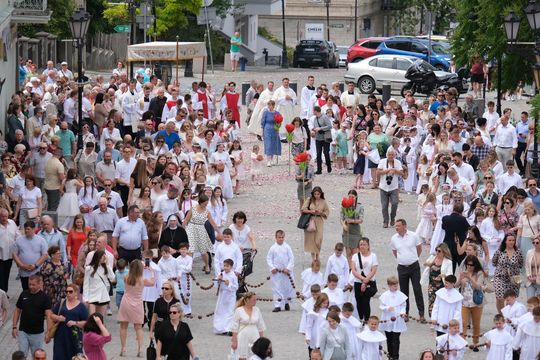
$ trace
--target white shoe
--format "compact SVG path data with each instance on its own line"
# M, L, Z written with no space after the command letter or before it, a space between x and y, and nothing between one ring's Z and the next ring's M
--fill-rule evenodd
M271 167L272 165L272 163L271 162L267 162L267 167Z
M110 308L107 310L107 315L110 316L112 316L112 312Z

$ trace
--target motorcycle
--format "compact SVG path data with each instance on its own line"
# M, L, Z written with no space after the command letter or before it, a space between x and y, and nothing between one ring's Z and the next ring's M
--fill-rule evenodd
M445 88L447 89L453 87L457 89L459 94L467 93L468 89L467 80L469 76L467 68L460 68L457 73L452 73L436 70L424 61L419 59L410 66L406 72L405 78L409 80L403 87L400 94L404 97L407 91L429 95L436 93L441 88Z

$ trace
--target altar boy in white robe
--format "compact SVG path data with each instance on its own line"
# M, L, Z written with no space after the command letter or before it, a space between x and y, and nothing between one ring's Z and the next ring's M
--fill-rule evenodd
M175 292L178 295L179 291L177 280L180 276L180 272L177 261L171 254L171 250L169 246L165 245L160 248L161 255L161 259L158 261L158 265L161 271L161 279L162 283L166 281L170 281L174 284Z
M295 292L291 280L294 273L294 256L291 247L285 243L285 234L283 230L277 230L275 234L275 242L271 247L267 255L267 264L271 273L272 289L274 304L274 308L273 312L278 312L282 310L289 311L290 309L290 304L295 295Z
M382 310L381 319L383 322L380 326L380 330L385 331L387 342L387 347L389 359L399 359L400 338L400 334L408 329L407 328L404 318L406 315L406 306L407 296L400 291L398 278L394 276L390 276L387 280L387 284L389 289L382 294L379 299L380 303L380 309Z
M540 352L540 306L536 306L532 311L533 319L524 323L519 325L514 341L513 349L521 349L520 360L536 360L538 355Z
M223 271L217 276L218 296L213 319L213 329L215 334L227 334L230 330L230 324L233 318L236 299L236 292L238 288L238 280L236 274L232 271L234 263L232 259L225 259L223 262Z
M320 291L320 287L324 286L324 279L322 274L320 271L320 262L318 259L314 259L311 264L311 267L306 269L301 273L301 277L303 284L302 291L302 295L305 299L309 299L312 295L312 287L315 283L319 285L319 293Z
M178 265L179 275L179 288L179 296L183 293L182 306L184 314L191 314L191 294L190 290L187 285L188 283L188 278L192 270L193 260L192 256L188 253L189 247L189 243L180 243L179 248L180 255L176 259Z
M289 86L289 78L282 78L282 86L275 90L272 99L276 104L276 111L283 115L284 123L288 123L292 121L295 116L294 108L296 103L296 93ZM280 135L286 133L285 127L283 125L280 129Z
M494 322L495 328L485 333L484 335L486 342L487 355L486 360L512 360L513 356L512 351L513 336L505 329L505 318L500 314L496 314L494 317Z
M349 264L346 256L343 255L344 247L343 243L337 242L334 249L334 254L329 257L326 266L325 271L324 278L328 278L328 275L333 274L337 275L339 280L337 286L342 289L347 285L349 274Z
M518 319L526 313L527 313L527 307L523 304L517 300L517 294L514 289L510 289L505 292L504 297L506 305L500 310L505 319L506 323L505 329L510 335L514 336L516 331L517 325Z
M461 337L460 334L461 323L457 320L454 319L449 321L448 326L448 334L444 334L437 336L436 341L437 347L437 351L441 354L448 355L444 359L451 360L462 360L464 357L465 350L467 346L466 340Z
M353 315L355 308L351 302L345 302L342 307L340 316L341 320L341 325L345 327L347 331L349 338L349 342L351 346L354 360L361 360L361 355L359 351L359 340L357 335L361 331L362 327L362 323L356 318Z
M444 288L440 289L436 292L436 298L433 306L431 318L432 319L432 323L435 327L437 331L437 336L441 335L447 332L449 330L443 325L449 325L450 320L455 319L462 319L461 313L463 296L454 288L456 281L456 277L453 275L447 275L444 279ZM461 331L461 321L457 321Z
M382 360L383 356L382 345L386 338L378 329L379 325L379 318L376 316L370 316L367 325L361 333L356 336L359 338L359 346L358 350L361 355L360 360Z
M328 275L327 282L327 286L322 292L327 294L331 305L335 305L341 308L345 301L344 293L342 289L338 287L339 279L337 275L332 273L332 274Z

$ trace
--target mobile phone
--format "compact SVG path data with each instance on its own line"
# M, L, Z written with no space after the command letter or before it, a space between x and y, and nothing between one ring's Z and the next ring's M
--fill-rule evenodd
M150 259L149 258L145 258L145 267L149 267L150 265Z

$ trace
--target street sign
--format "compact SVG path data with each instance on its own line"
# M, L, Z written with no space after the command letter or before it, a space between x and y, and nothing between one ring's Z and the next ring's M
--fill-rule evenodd
M142 30L144 30L145 28L144 24L140 23L138 23L138 28ZM153 24L151 23L147 23L146 25L146 29L148 29L152 28L153 26Z
M136 16L136 22L140 24L144 24L145 22L145 16ZM146 23L153 23L155 17L152 15L147 15L146 18Z
M130 32L130 25L126 24L121 24L123 25L117 25L114 27L114 31L118 33L126 33Z

